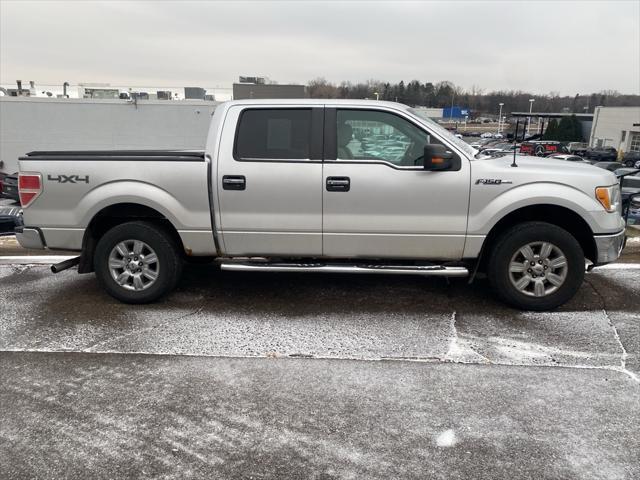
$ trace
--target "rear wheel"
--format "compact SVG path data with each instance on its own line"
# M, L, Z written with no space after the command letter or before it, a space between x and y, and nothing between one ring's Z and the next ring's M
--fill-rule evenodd
M518 308L529 310L549 310L562 305L573 297L581 285L584 278L585 264L584 256L581 246L571 234L558 226L542 222L526 222L510 229L502 234L491 251L488 268L489 280L497 295L506 302Z
M126 303L148 303L154 301L171 291L176 285L182 270L182 261L177 247L169 234L161 227L149 222L131 222L116 226L107 232L99 241L96 247L94 258L96 275L103 288L116 299Z

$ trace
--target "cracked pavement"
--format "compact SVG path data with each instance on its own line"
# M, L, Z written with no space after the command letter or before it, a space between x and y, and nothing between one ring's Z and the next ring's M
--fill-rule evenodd
M0 318L0 477L141 478L555 478L637 478L640 474L640 356L640 269L597 270L587 276L587 281L574 300L553 313L522 312L505 307L493 298L486 283L405 277L220 272L212 266L190 266L176 291L165 301L144 307L119 304L100 290L93 276L67 271L52 276L46 266L0 266L0 290L3 296Z

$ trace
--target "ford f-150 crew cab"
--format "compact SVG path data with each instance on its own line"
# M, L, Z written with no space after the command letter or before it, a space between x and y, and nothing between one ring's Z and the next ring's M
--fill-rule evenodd
M78 258L54 266L54 271L78 264L79 273L95 271L99 283L115 298L130 303L150 302L169 292L178 281L183 261L197 256L216 260L223 270L243 271L360 273L463 277L485 272L497 295L513 306L537 310L555 308L570 299L582 285L586 264L597 265L617 260L625 240L618 181L611 172L588 165L574 165L509 154L499 158L487 158L415 110L401 104L369 101L304 100L236 100L219 105L214 112L205 151L103 151L31 152L20 158L19 191L23 207L23 226L17 229L17 238L24 247L81 251Z

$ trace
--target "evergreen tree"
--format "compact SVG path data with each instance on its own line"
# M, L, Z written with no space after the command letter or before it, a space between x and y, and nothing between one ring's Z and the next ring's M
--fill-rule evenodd
M557 119L553 118L549 120L547 127L542 138L545 140L557 140L558 128L558 124Z
M582 131L582 126L580 122L575 115L570 116L573 127L573 141L579 142L583 142L584 140L583 134Z
M566 116L562 118L558 125L557 132L555 140L566 142L578 141L577 142L583 141L582 133L580 124L575 114L570 116Z
M397 90L397 100L400 104L405 102L405 85L403 80L401 80L398 85Z

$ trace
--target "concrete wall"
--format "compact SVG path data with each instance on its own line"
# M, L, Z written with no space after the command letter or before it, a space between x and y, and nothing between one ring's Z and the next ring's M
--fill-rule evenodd
M594 114L594 118L589 141L589 145L593 147L600 146L611 146L619 150L621 149L625 152L629 151L634 134L640 134L640 107L596 107Z
M136 104L123 100L63 99L32 97L4 97L0 98L0 172L13 173L18 169L17 158L30 151L41 150L149 149L204 149L210 120L217 103L208 101L151 101L140 100Z

